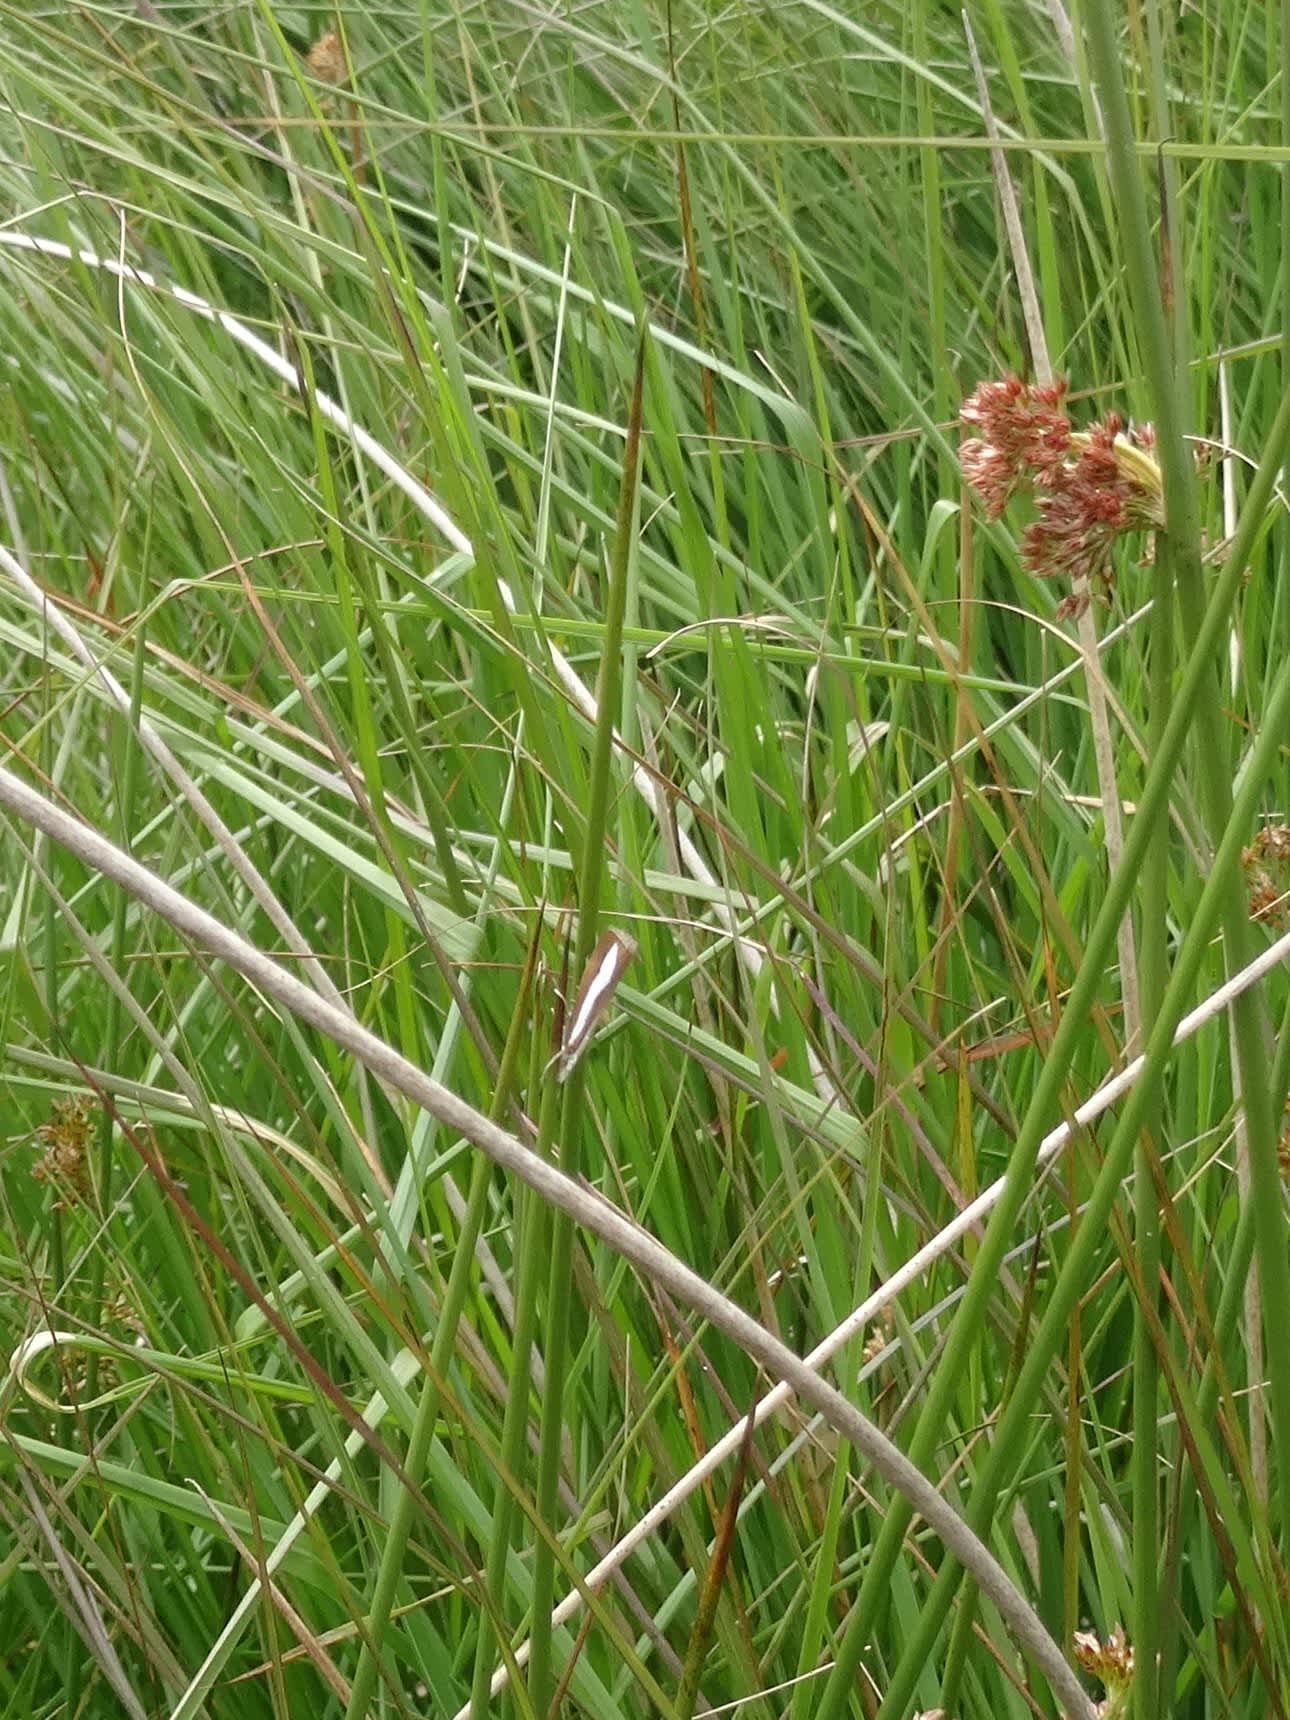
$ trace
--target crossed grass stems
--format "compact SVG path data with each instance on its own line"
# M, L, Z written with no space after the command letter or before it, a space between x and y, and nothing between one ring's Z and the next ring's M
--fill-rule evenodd
M809 1359L810 1365L819 1366L856 1331L860 1330L907 1283L991 1208L996 1191L992 1190L982 1197L945 1232L863 1304L838 1331L817 1348ZM321 396L315 391L314 405L342 435L346 435L408 494L460 553L469 555L469 543L455 529L437 503L368 435L350 421L325 395ZM130 709L125 692L102 664L97 663L74 629L50 606L46 606L37 589L14 558L5 552L3 558L4 570L23 592L26 599L40 608L76 657L99 676L113 701L125 714ZM156 762L171 773L180 789L195 807L209 828L215 816L194 782L183 770L145 717L139 724L140 736ZM1237 992L1252 984L1282 956L1282 946L1278 945L1249 970L1225 989L1224 994L1193 1015L1179 1030L1178 1039L1184 1037ZM970 1548L968 1556L975 1574L984 1574L996 1599L1005 1595L1010 1585L1001 1570L993 1569L987 1554L983 1560L984 1549L958 1538L953 1526L944 1528L948 1543L960 1550ZM222 326L258 357L263 358L273 350L267 348L233 319L214 311L193 295L178 292L173 295L199 315L217 317ZM709 1455L704 1464L669 1492L668 1501L672 1507L725 1457L738 1439L740 1430L736 1427ZM1077 1114L1076 1121L1082 1124L1097 1115L1126 1090L1143 1065L1141 1059L1102 1091ZM557 668L566 687L585 716L594 724L599 718L594 703L574 674L557 654L556 659ZM133 284L156 288L156 283L130 269L103 260L92 253L82 252L79 260L91 266L120 270L123 278ZM657 810L657 792L648 773L638 763L632 768L636 784L653 810ZM758 1406L757 1419L761 1419L786 1399L788 1370L783 1358L779 1357L785 1373L785 1383ZM1041 1162L1046 1162L1068 1137L1069 1127L1065 1125L1048 1137L1041 1149ZM243 870L249 863L226 832L215 826L217 836L229 857ZM51 243L32 240L23 235L6 235L9 242L59 255L61 248ZM746 936L732 925L727 928L738 940L738 946L745 954L745 959L757 960L755 946L748 943ZM617 1561L617 1549L593 1574L593 1581L602 1581ZM1050 1650L1045 1649L1045 1668L1061 1684L1060 1659L1054 1664ZM1067 1688L1065 1694L1072 1713L1080 1711L1078 1686ZM298 949L307 947L288 920L280 923L280 929L291 929L291 947ZM136 875L130 881L130 886L146 900L148 886ZM693 871L699 871L704 862L693 848L686 858ZM273 896L262 882L257 888L257 896L267 908ZM593 1215L573 1202L573 1209L578 1216L594 1225ZM566 1603L556 1616L561 1622L571 1616L573 1609ZM97 856L106 873L111 862L105 851L100 851ZM657 1268L657 1258L638 1258L636 1263ZM78 839L70 829L64 828L61 833L64 839L73 843ZM658 1508L646 1521L650 1527L662 1519ZM1033 1644L1039 1642L1028 1624L1021 1627ZM41 815L32 802L25 809L38 822ZM827 1414L837 1415L841 1413L836 1403L828 1400ZM301 386L299 375L292 370L283 378ZM932 1517L936 1517L937 1509L933 1495L926 1501ZM862 1431L857 1439L861 1449L865 1449L869 1434ZM678 1290L682 1284L694 1294L695 1287L686 1279L677 1280ZM281 360L272 355L276 361L274 367L280 375L284 374ZM570 1189L559 1190L561 1200L569 1201ZM311 976L315 981L322 970L315 963ZM493 1682L494 1689L498 1688L504 1674L503 1670ZM1018 1621L1023 1615L1012 1607L1010 1615ZM902 1472L902 1479L906 1487L911 1486L911 1478ZM162 900L156 899L152 905L165 912ZM627 1545L634 1545L640 1536L628 1537ZM512 1143L510 1151L522 1151L518 1143ZM404 1069L399 1075L406 1084L408 1072ZM336 1002L334 994L328 1001L334 1009ZM435 1102L440 1102L440 1094L434 1094ZM11 798L16 791L10 782ZM763 1352L764 1359L775 1352ZM728 1321L729 1309L722 1313ZM1011 1604L1004 1599L1001 1604L1007 1607ZM377 1054L369 1047L370 1055ZM722 1325L721 1317L715 1323ZM52 831L47 822L44 827Z

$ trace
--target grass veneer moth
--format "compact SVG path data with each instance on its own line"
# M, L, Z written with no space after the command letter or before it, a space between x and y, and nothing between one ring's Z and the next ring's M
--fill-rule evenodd
M563 1037L558 1054L557 1081L563 1083L575 1068L612 998L627 966L636 952L636 941L627 934L611 929L602 935L588 961L571 1008L566 1017Z

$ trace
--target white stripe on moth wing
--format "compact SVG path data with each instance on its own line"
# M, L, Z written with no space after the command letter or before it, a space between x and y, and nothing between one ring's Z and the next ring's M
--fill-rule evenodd
M558 1082L564 1082L575 1067L612 997L628 964L636 952L636 942L629 935L610 929L603 934L587 963L566 1028L559 1055Z

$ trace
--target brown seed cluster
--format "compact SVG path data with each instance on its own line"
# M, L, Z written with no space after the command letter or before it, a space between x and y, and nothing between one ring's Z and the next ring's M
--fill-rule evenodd
M90 1152L94 1128L93 1114L89 1100L80 1095L57 1101L53 1106L50 1120L36 1129L35 1137L44 1150L32 1169L33 1178L49 1181L58 1192L60 1207L88 1204L92 1195Z
M961 407L961 421L972 433L959 448L964 479L981 495L988 518L999 518L1016 494L1031 494L1037 515L1023 531L1022 558L1029 571L1041 577L1064 576L1076 582L1077 590L1061 605L1061 614L1077 613L1087 601L1086 585L1095 583L1109 590L1113 575L1111 552L1118 539L1129 533L1150 531L1164 525L1163 493L1151 427L1130 427L1114 412L1084 431L1075 431L1065 409L1066 379L1031 385L1013 376L980 384Z
M1107 1696L1097 1711L1103 1720L1115 1720L1127 1712L1134 1671L1134 1653L1121 1626L1117 1626L1105 1643L1092 1632L1076 1632L1073 1641L1074 1658L1083 1669L1101 1681Z
M313 76L326 83L338 84L344 80L346 73L345 55L339 34L334 30L328 30L314 42L306 56L306 65Z
M1062 405L1068 384L1063 378L1046 385L1024 384L1015 374L1000 381L984 381L963 404L960 414L962 423L977 432L961 444L960 457L964 477L981 495L989 518L999 518L1015 493L1028 487L1049 487L1070 452L1071 425Z
M1279 824L1265 827L1242 852L1242 864L1244 869L1251 917L1282 933L1290 923L1290 826Z

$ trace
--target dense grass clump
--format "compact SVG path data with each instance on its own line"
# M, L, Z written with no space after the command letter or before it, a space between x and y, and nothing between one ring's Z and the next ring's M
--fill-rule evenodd
M1275 13L1001 7L636 4L0 4L0 624L1 990L0 1715L84 1716L811 1717L1231 1716L1290 1712L1290 1276L1284 1192L1290 595L1281 476L1290 458L1290 93Z

